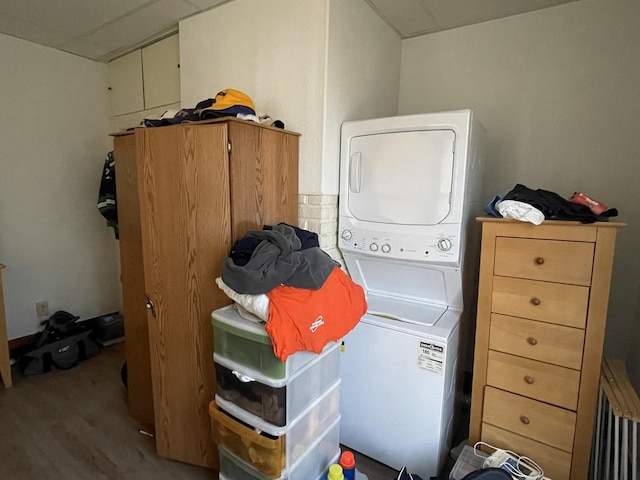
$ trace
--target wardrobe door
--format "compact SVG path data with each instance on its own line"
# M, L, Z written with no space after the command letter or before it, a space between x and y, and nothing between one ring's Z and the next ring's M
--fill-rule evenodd
M237 240L249 230L260 229L265 225L272 225L282 222L298 226L298 160L299 134L279 129L255 126L248 122L229 121L231 202L232 240Z
M120 250L123 311L126 343L127 383L129 413L145 431L153 434L155 430L154 423L153 398L150 369L148 333L144 278L138 189L136 136L132 134L114 136L114 154L117 172L116 179Z
M227 128L225 124L185 125L148 129L141 132L141 160L138 172L139 177L144 265L155 420L157 454L188 463L213 468L218 468L218 453L211 436L208 404L215 396L215 375L213 359L213 335L210 315L215 308L229 303L220 289L216 288L214 279L221 274L221 262L231 249L230 237L229 176L227 150Z

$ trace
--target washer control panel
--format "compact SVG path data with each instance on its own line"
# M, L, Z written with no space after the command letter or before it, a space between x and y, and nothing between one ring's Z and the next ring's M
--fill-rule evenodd
M425 228L408 227L404 228L398 226L397 231L374 231L357 227L341 221L339 236L339 249L355 252L360 252L385 258L410 259L422 261L428 260L440 263L451 264L458 264L460 255L460 225L441 225Z

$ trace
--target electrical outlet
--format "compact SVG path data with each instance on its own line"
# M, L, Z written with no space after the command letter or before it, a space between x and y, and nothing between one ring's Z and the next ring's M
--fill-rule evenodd
M49 314L48 302L45 299L44 301L40 301L36 303L36 306L37 316L40 317L48 316Z

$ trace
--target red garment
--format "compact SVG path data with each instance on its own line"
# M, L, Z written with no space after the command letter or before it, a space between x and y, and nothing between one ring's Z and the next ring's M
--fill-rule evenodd
M267 293L269 300L269 318L265 328L271 339L274 346L274 354L284 362L288 356L298 351L311 351L319 354L329 342L340 339L355 327L368 308L362 287L353 282L347 274L336 266L321 288L316 290L306 289L287 286L280 286Z

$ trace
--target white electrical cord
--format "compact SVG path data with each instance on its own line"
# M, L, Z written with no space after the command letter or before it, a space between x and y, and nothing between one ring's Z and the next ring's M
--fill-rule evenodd
M543 469L528 457L518 455L514 452L507 450L503 450L493 446L485 442L477 442L473 447L475 456L484 457L478 454L478 447L483 446L487 447L495 452L484 460L483 468L500 468L506 471L516 480L541 480L545 479Z

